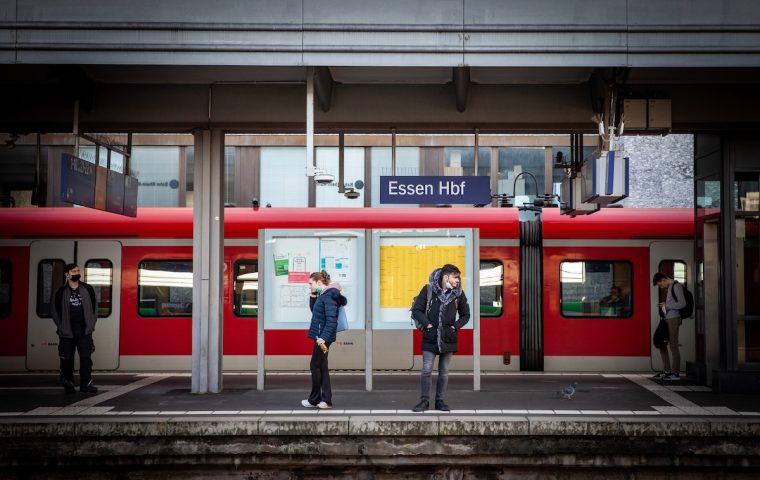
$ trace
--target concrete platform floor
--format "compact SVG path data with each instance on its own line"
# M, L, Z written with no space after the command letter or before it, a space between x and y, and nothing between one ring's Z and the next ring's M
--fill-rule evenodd
M330 410L305 409L300 406L300 401L308 396L311 381L308 373L267 373L264 391L256 391L256 374L230 373L224 375L223 393L198 395L190 394L190 374L170 373L102 373L94 376L100 390L97 395L65 394L55 374L0 374L0 418L27 417L136 416L145 417L197 415L371 415L412 415L411 408L419 401L419 373L375 373L373 380L373 391L366 391L364 373L334 372L332 378L334 408ZM523 373L484 374L481 378L481 392L473 391L471 374L450 374L446 400L452 410L451 414L430 410L426 414L457 415L511 415L530 416L581 415L604 416L753 417L760 421L760 395L715 394L709 388L692 384L685 380L670 382L652 380L649 373ZM577 382L577 392L570 401L557 393L572 382ZM435 391L435 374L431 394Z

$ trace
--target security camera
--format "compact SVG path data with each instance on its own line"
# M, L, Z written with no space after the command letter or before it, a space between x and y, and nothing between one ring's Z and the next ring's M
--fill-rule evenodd
M258 209L260 204L258 199L254 197L252 200L252 206L254 209Z
M316 170L314 176L314 181L319 184L329 184L333 182L335 177L333 175L321 170Z
M351 199L355 199L359 198L360 194L355 189L351 188L347 189L344 194L346 198Z

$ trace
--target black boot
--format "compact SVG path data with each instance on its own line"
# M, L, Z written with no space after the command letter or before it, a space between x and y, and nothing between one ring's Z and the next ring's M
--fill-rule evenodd
M423 399L411 410L414 412L422 412L428 409L429 408L429 404L428 400Z
M68 379L61 378L61 382L65 390L66 395L67 394L72 394L76 393L76 389L74 383L70 380L66 380Z
M84 393L94 394L98 392L98 388L93 385L93 380L91 380L85 385L80 385L80 390L83 394Z
M441 411L449 412L450 410L449 406L442 400L437 400L435 404L435 409Z

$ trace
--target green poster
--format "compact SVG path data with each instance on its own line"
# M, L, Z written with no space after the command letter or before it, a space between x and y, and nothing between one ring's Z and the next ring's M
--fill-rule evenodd
M275 254L274 259L275 272L275 276L284 276L288 274L288 266L289 260L287 255L281 254Z

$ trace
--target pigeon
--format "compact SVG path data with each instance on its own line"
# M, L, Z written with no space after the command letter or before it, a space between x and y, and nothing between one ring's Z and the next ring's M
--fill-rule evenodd
M560 390L557 394L562 396L566 399L571 400L574 395L576 392L577 386L577 382L575 382Z

